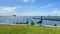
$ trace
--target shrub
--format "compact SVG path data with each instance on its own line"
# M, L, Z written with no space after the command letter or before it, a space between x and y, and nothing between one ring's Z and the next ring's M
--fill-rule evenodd
M35 25L35 24L31 19L31 25Z

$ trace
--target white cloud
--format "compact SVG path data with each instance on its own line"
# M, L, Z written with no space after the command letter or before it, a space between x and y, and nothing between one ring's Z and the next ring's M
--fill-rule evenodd
M0 15L6 15L10 14L15 13L15 12L17 8L18 7L0 7Z
M46 8L52 6L53 6L53 4L49 4L41 7L39 8Z
M2 7L1 10L7 12L12 12L17 9L16 8L16 7Z
M56 9L50 13L53 15L60 16L60 10Z
M21 0L26 3L29 2L35 2L35 0Z
M23 0L21 1L27 2L30 0Z
M27 13L23 15L32 16L49 16L47 15L54 16L60 16L60 10L56 9L54 9L54 10L47 13L48 12L39 12L39 11L28 13Z
M47 13L48 12L41 12L40 15L46 16L50 15L51 16L60 16L60 10L56 9L54 9L54 10Z
M56 16L60 16L60 10L58 9L54 9L54 10L47 13L42 11L43 12L37 11L33 12L29 13L31 12L28 12L24 13L26 12L20 13L19 13L15 10L20 7L0 7L0 15L13 15L14 14L24 16L49 16L47 15Z

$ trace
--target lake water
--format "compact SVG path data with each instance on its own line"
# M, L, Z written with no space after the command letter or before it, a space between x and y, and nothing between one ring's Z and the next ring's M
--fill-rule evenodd
M26 22L28 17L29 23L30 24L31 20L33 20L36 26L38 24L36 24L38 21L38 19L33 19L34 16L15 16L17 17L13 16L0 16L0 24L14 24L14 22ZM60 21L55 21L47 20L43 20L42 25L54 25L55 24L60 25ZM35 16L36 18L40 18L40 16ZM45 18L44 16L43 18ZM47 16L46 15L46 17L47 17Z

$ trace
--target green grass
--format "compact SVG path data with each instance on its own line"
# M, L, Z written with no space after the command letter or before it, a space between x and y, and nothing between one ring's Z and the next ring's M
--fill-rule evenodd
M28 25L23 26L17 25L0 25L0 34L60 34L60 27L50 27L38 26L26 26Z

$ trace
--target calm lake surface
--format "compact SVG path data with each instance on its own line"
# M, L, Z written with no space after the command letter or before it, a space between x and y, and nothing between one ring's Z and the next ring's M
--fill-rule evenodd
M33 19L33 17L40 18L40 16L0 16L0 24L14 24L14 22L26 22L28 17L29 23L29 25L32 19L34 22L36 26L39 19ZM42 25L54 25L55 24L60 25L60 21L55 21L47 20L43 20ZM52 19L52 17L55 18L60 18L60 16L50 16ZM47 16L45 16L42 18L47 18Z

